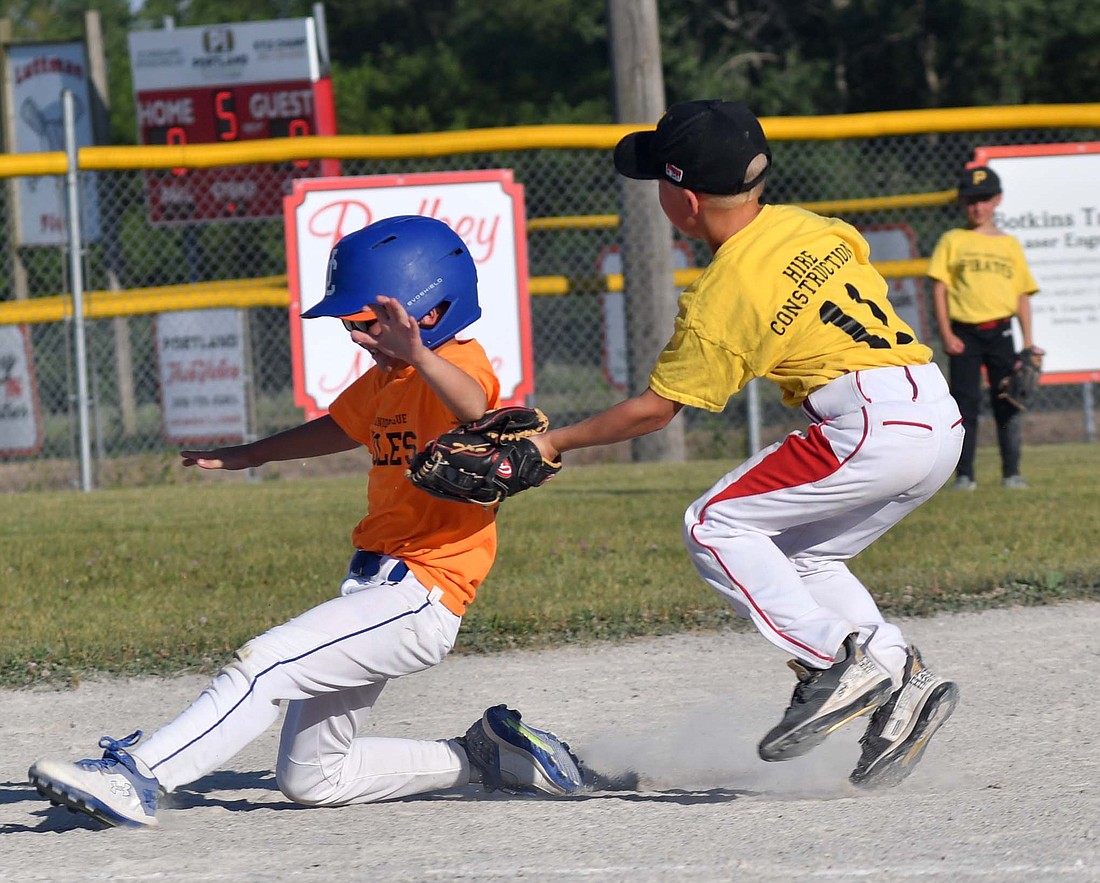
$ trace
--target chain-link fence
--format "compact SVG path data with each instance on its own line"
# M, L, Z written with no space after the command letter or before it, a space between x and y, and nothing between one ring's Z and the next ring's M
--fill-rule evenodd
M344 176L480 169L509 168L525 189L530 277L533 281L531 316L535 379L534 401L557 423L573 421L617 401L625 393L608 372L598 277L606 253L619 245L620 186L607 149L534 149L395 159L341 159ZM149 217L145 176L181 174L183 169L82 171L82 185L94 188L99 216L97 237L85 245L82 264L85 290L121 292L275 276L280 288L286 273L284 220L243 218L235 193L226 193L217 221L167 222ZM72 320L14 320L4 307L69 292L69 259L66 245L17 245L14 176L0 192L7 248L0 252L0 331L24 329L39 417L40 437L30 448L0 451L0 490L79 486L79 442ZM1098 129L1014 129L833 140L773 140L774 168L766 193L767 201L804 204L941 192L951 188L976 146L1095 141ZM172 480L178 473L174 447L164 437L154 313L88 319L85 325L95 486ZM261 436L299 423L304 415L293 403L289 322L285 305L247 308L243 317L250 384L250 435ZM915 257L928 256L941 232L961 222L956 206L947 198L930 204L834 211L861 228L903 227L911 233ZM1025 423L1025 441L1077 441L1085 439L1087 386L1046 385ZM684 417L688 453L693 456L740 457L746 450L745 404L741 395L720 415L686 409ZM760 391L765 443L801 424L798 414L782 407L769 383ZM930 296L922 278L910 282L924 321L924 338L933 343ZM538 294L543 277L568 277L569 294ZM678 246L697 268L709 258L697 242ZM60 180L42 176L41 187Z

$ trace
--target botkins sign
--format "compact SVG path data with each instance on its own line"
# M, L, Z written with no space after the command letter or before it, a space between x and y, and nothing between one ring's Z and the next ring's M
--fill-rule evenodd
M1004 194L993 218L998 227L1019 239L1030 267L1040 290L1031 300L1032 340L1044 350L1042 383L1083 383L1100 381L1100 351L1095 343L1100 332L1100 142L1079 143L977 147L974 162L987 165L1000 177ZM1017 330L1016 344L1022 347L1022 339Z
M339 320L325 318L302 320L300 313L323 299L330 250L340 238L379 220L398 215L426 215L445 222L464 240L476 265L482 318L457 335L461 339L476 337L485 349L500 380L503 404L522 404L533 389L533 373L523 190L507 169L483 171L297 180L284 205L287 241L290 318L295 400L311 420L326 413L330 403L374 363L367 352L353 343Z

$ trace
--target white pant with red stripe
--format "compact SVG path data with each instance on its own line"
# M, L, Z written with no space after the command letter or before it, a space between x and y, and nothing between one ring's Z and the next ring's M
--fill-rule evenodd
M951 476L959 458L963 436L959 410L938 367L931 364L853 372L814 391L802 406L814 422L805 433L793 433L725 475L689 508L685 516L684 540L698 573L771 642L813 668L829 667L847 634L871 635L867 650L900 683L908 646L898 627L885 621L870 593L844 564L935 493Z

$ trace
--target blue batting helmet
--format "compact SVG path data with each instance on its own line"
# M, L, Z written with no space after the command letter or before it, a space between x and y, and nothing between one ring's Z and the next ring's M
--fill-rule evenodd
M370 317L377 297L382 294L399 300L412 318L418 321L434 308L446 305L444 313L434 327L421 329L422 341L431 349L449 340L480 317L475 264L464 242L447 224L430 217L413 215L386 218L341 238L330 252L325 295L320 302L302 314L303 318L330 317Z

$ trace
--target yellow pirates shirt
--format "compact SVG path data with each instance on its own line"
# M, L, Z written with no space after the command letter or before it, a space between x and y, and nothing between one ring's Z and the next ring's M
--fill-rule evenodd
M948 317L955 321L971 324L977 324L1011 317L1017 313L1019 296L1036 294L1038 286L1027 265L1023 250L1018 240L1009 234L992 236L961 228L948 231L939 239L931 258L928 275L946 285Z
M796 406L813 390L847 373L882 367L927 364L933 351L917 341L913 330L898 317L887 298L887 281L870 265L868 244L852 225L791 206L768 206L749 225L722 244L704 273L681 294L673 336L659 357L650 378L649 387L664 398L715 412L723 410L728 399L755 377L767 378L780 386L785 405Z

